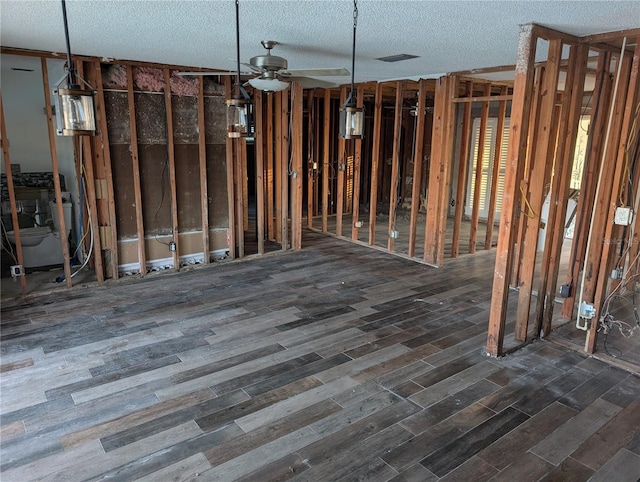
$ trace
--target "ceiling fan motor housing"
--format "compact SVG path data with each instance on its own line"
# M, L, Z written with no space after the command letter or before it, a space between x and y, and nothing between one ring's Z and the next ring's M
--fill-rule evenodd
M261 55L250 58L250 64L260 70L277 72L278 71L287 69L288 65L287 60L281 57L272 55Z

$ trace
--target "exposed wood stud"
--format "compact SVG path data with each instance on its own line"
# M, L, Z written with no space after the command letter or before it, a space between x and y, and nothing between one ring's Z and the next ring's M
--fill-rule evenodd
M246 168L246 142L244 138L236 138L234 147L236 164L236 214L238 242L238 253L240 258L244 258L245 254L245 234L248 228L248 222L246 214L248 207L246 202L247 200L244 187L246 182L247 173Z
M101 151L103 155L103 163L96 165L95 173L103 179L106 186L107 195L106 200L101 202L100 205L104 205L105 212L103 222L108 224L110 235L109 245L110 259L110 274L112 278L118 279L119 275L118 262L119 256L118 252L117 219L115 204L115 192L113 182L113 178L108 130L104 97L101 66L100 62L95 62L94 67L94 76L97 93L96 98L96 109L100 126L99 135L99 139L101 143Z
M449 169L453 153L454 115L454 105L451 101L454 92L458 92L458 79L453 75L439 78L436 88L436 97L434 111L434 129L431 153L428 189L427 210L425 228L424 259L425 263L437 266L442 266L444 262L444 253L449 193Z
M20 230L17 212L16 199L10 160L9 140L7 136L1 89L0 92L0 141L2 146L5 168L6 179L10 205L12 225L16 241L16 260L18 265L24 266L24 260ZM27 293L27 286L26 273L19 277L23 296Z
M393 144L392 165L389 200L389 222L387 250L394 251L396 224L396 212L398 204L399 192L399 181L400 155L403 109L402 110L403 100L403 90L402 81L396 82L396 90Z
M482 107L478 139L478 145L477 156L475 160L475 175L473 180L474 190L474 194L472 202L472 211L470 232L469 241L469 253L474 254L476 251L477 234L479 219L480 199L482 194L482 180L484 167L484 157L485 149L489 149L485 142L489 113L489 102L484 101ZM488 83L484 88L485 97L490 94L491 87Z
M556 113L556 93L558 89L559 69L559 64L562 54L562 40L554 39L549 42L547 66L541 94L542 102L538 118L539 123L535 156L532 160L531 172L532 176L529 180L529 212L525 224L524 240L522 250L518 304L515 331L515 339L519 341L526 341L528 327L539 234L545 186L550 178L552 162L554 157L556 133L554 127L557 118Z
M455 203L454 221L452 237L451 257L455 258L459 255L460 233L465 204L465 197L470 156L470 144L472 125L472 103L465 103L464 107L461 131L461 143ZM466 81L466 93L467 97L471 97L473 92L473 83L470 81Z
M138 150L137 127L135 112L135 103L132 66L127 66L127 85L129 113L130 131L132 164L134 191L134 197L136 216L136 226L138 241L138 259L140 267L140 276L146 276L146 250L144 232L144 227L142 203L142 196L139 161Z
M421 78L418 95L414 139L413 165L410 218L409 227L408 256L412 258L415 254L415 249L417 230L418 215L421 204L420 197L422 194L421 187L423 156L424 158L424 146L426 115L425 111L426 107L427 81Z
M497 199L497 191L503 142L503 134L506 116L507 100L501 100L498 105L498 114L496 126L496 137L492 168L492 174L490 184L490 194L485 237L484 249L488 250L492 248L495 214ZM507 91L507 87L502 87L502 93Z
M323 150L322 173L322 232L328 232L328 222L329 186L329 180L330 138L331 96L331 92L328 88L324 90L323 131Z
M315 93L313 88L307 92L307 160L306 164L307 194L307 228L313 229L314 203L314 195L315 179L313 165L317 160L315 148L317 144L315 134L316 122L315 101L314 97ZM298 175L302 175L301 171Z
M504 185L504 190L500 222L500 229L497 246L487 343L487 353L493 357L502 355L509 289L509 278L512 271L513 255L513 246L515 239L514 223L518 206L518 188L523 170L523 162L526 156L528 127L529 121L528 114L530 110L537 36L532 25L521 26L515 75L513 103L511 111L510 138Z
M225 135L226 153L225 160L226 164L227 182L228 221L228 228L227 241L229 252L229 257L232 259L236 258L236 246L237 242L236 238L235 217L235 156L233 139ZM228 76L224 76L225 97L231 96L231 81Z
M292 124L291 155L292 163L290 180L291 188L291 246L293 250L302 250L302 226L303 218L302 214L303 198L303 164L302 159L303 119L303 108L304 98L302 85L296 81L291 84L292 106L291 116Z
M47 60L42 57L41 62L43 81L45 106L49 139L50 155L52 164L55 198L60 224L60 232L67 233L67 229L64 214L64 209L62 203L61 187L59 173L59 169L53 121L53 113L49 88L49 82L47 64ZM72 288L69 248L66 236L60 236L61 240L61 247L63 255L65 279L67 287ZM7 178L11 171L7 171Z
M564 131L558 137L557 153L554 167L553 182L544 251L542 261L536 313L536 333L542 332L545 337L550 334L560 261L565 231L565 223L575 148L582 110L584 83L588 57L588 47L583 44L571 47L569 69L566 80L566 85L571 85L570 89L565 89L565 97L559 124ZM555 211L553 217L551 211Z
M276 241L282 244L282 248L285 249L286 241L282 236L283 230L283 225L282 221L283 217L283 203L286 202L283 198L283 156L282 152L283 146L283 129L284 131L282 112L282 104L287 102L283 99L284 95L282 91L271 95L275 95L274 110L275 135L274 146L274 175L275 181L274 185L275 191L275 219ZM286 173L284 177L286 185Z
M264 247L265 227L264 170L264 146L263 137L264 127L263 98L262 91L257 89L254 93L255 117L255 145L256 196L256 225L258 254L263 255L265 251Z
M616 208L623 193L624 176L630 175L625 170L629 167L625 159L625 153L634 120L632 116L637 115L638 103L638 92L640 88L640 45L637 38L633 63L627 56L623 61L623 67L620 72L628 81L625 86L621 81L620 86L624 85L622 93L620 102L616 102L616 107L625 101L623 112L617 111L616 116L622 120L614 134L614 143L611 147L611 158L615 165L612 183L612 190L609 205L603 208L606 214L606 219L610 220L614 218ZM598 313L602 314L603 302L606 297L609 278L608 274L613 267L615 244L611 241L618 237L613 235L620 228L609 221L604 225L602 257L598 275L598 284L594 296L594 305ZM591 323L589 334L585 347L587 352L593 353L596 347L598 324L594 318Z
M372 148L371 177L371 182L369 212L369 245L375 245L375 228L376 222L377 200L378 176L380 157L380 149L382 133L382 95L383 87L382 83L376 83L374 117Z
M172 232L172 239L176 246L175 250L172 254L173 259L174 269L180 270L180 251L178 212L177 199L175 154L173 120L171 94L170 73L168 68L163 69L165 84L165 104L167 123L167 144L169 164L169 174L171 202Z
M198 143L199 163L200 185L201 207L202 242L203 248L204 264L210 264L209 220L209 212L207 172L206 137L204 94L204 77L198 78L198 96L197 100L198 116Z
M352 211L352 240L358 240L358 230L360 201L361 185L361 170L362 164L361 160L362 154L362 139L355 139L354 144L353 182ZM364 87L360 84L357 88L357 96L356 105L358 108L362 108L364 104Z
M275 215L274 210L274 105L273 94L266 95L266 135L265 140L266 162L266 211L268 236L269 240L275 241L276 238L274 220Z
M346 140L342 138L338 138L338 167L337 178L336 201L336 236L342 236L343 214L345 190L345 177L347 166ZM340 106L345 104L347 96L347 86L343 85L340 92Z
M93 241L94 245L93 252L94 269L98 283L104 282L104 270L103 265L101 240L98 232L99 228L96 200L95 181L95 176L93 167L92 144L92 137L88 136L81 136L81 142L78 151L82 150L79 160L79 166L80 176L76 179L80 179L84 172L85 185L87 201L89 205L88 220L91 224L88 228L94 232ZM84 78L84 66L81 61L78 66L78 74ZM79 206L79 210L84 210L86 206Z
M290 120L289 115L289 105L287 91L280 91L282 98L280 115L282 128L281 133L281 143L282 143L279 162L281 166L281 173L282 204L281 209L282 249L285 250L289 249L289 231L288 227L289 219L289 167L290 153L289 124Z

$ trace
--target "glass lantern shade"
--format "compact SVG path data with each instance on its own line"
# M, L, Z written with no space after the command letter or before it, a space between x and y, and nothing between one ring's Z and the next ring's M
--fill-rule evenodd
M53 91L57 96L57 110L56 114L57 128L57 134L61 136L88 135L97 135L94 99L94 92L80 89L75 86L68 88L61 88Z
M235 138L248 137L250 125L249 127L248 105L245 99L241 98L234 98L226 100L227 110L227 134L229 138Z
M364 132L364 109L353 106L346 105L342 107L340 114L340 137L344 139L362 139Z

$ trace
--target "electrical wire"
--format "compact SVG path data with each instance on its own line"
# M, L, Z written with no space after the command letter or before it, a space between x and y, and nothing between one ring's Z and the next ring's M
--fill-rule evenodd
M3 243L2 244L3 249L11 256L14 261L14 264L17 265L19 264L15 255L13 251L13 248L11 243L9 240L8 235L8 231L7 231L3 220L0 217L0 221L2 229L2 233L6 240L7 244ZM8 250L6 246L10 246Z

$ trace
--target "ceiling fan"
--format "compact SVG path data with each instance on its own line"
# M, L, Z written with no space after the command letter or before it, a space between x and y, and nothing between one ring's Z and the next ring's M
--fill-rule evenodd
M337 84L312 78L317 77L347 76L351 73L345 68L296 69L288 69L288 59L271 54L271 50L279 43L273 40L264 40L260 43L267 50L266 54L252 57L248 63L241 63L252 71L244 74L256 74L258 75L248 80L248 84L259 90L270 92L285 90L293 80L308 88L317 87L333 87ZM180 72L179 75L236 75L236 72Z

